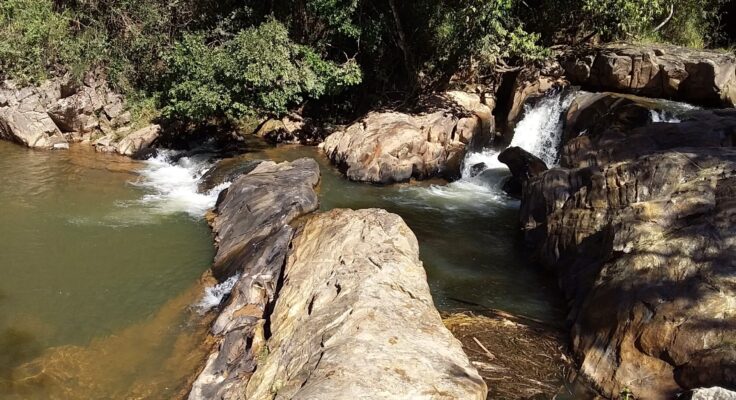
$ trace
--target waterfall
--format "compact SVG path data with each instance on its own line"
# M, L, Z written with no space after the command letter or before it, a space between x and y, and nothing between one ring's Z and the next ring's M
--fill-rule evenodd
M563 131L563 120L562 115L566 112L575 96L561 91L543 98L534 105L526 105L523 119L517 125L510 146L519 147L538 157L549 166L557 165L559 157L559 149Z
M194 307L199 313L204 313L215 307L217 307L227 295L231 292L241 275L239 273L232 276L220 283L204 289L204 293L201 299Z
M524 117L516 126L510 146L520 147L543 160L549 166L557 165L559 157L559 149L563 131L563 121L562 116L569 108L574 96L563 91L558 91L543 98L534 104L525 105ZM464 159L461 174L463 181L472 180L481 173L488 175L485 171L492 170L498 170L497 177L502 180L505 174L501 173L507 171L506 166L497 159L502 150L487 148L477 152L469 152Z

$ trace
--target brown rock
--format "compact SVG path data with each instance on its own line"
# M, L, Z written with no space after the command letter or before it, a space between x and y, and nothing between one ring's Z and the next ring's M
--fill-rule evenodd
M245 391L245 397L255 400L288 399L372 399L437 398L479 400L486 399L486 386L462 350L460 342L447 330L433 304L415 237L400 217L382 210L335 210L310 217L292 241L284 272L284 284L270 319L271 336L265 344L269 352L259 364Z
M521 222L527 238L535 246L537 259L557 273L562 287L572 304L573 338L574 351L581 364L581 373L607 396L617 396L624 389L631 390L635 398L669 399L682 390L719 385L733 388L736 350L732 345L736 340L736 293L732 273L736 256L736 150L731 147L735 131L736 114L734 110L694 111L679 124L656 123L632 129L610 129L571 140L563 149L568 163L582 168L549 170L529 180L524 190L521 208Z
M635 45L615 42L586 52L567 55L564 65L571 83L601 90L630 93L652 97L669 98L710 106L722 106L733 107L736 103L736 56L722 52L697 50L667 45Z
M406 181L412 178L425 179L441 175L458 176L461 161L469 145L475 141L481 142L490 137L491 117L491 109L480 101L479 96L452 92L445 97L446 107L435 112L414 115L396 112L372 112L358 122L327 137L323 144L323 149L332 162L340 167L351 180L378 183L389 183Z
M153 143L159 136L161 129L160 125L150 125L140 129L126 136L120 140L116 147L117 152L122 155L131 156L135 153L152 145Z
M104 98L98 92L91 88L84 86L76 94L57 100L48 110L48 114L62 131L66 132L70 132L74 131L84 133L94 131L99 125L97 114L104 107Z

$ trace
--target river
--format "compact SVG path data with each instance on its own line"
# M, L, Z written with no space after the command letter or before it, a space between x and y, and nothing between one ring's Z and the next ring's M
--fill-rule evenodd
M204 293L200 278L209 266L213 255L212 238L203 216L225 184L206 194L197 193L198 180L214 162L207 154L180 158L165 150L152 160L141 162L95 153L82 145L65 152L34 151L0 141L0 275L0 397L13 399L120 398L169 398L184 394L190 379L204 360L207 321L199 306L220 298L226 290ZM520 243L517 216L519 202L503 193L501 186L509 171L496 159L500 149L487 148L467 154L461 179L450 184L440 180L388 186L360 184L347 181L316 148L296 146L259 147L241 158L282 161L305 157L315 158L321 166L320 209L380 207L401 215L416 234L435 303L442 312L495 309L553 324L564 322L565 310L555 279L530 262ZM529 107L517 126L511 145L527 148L550 165L557 163L562 114L569 106L570 96L557 93Z

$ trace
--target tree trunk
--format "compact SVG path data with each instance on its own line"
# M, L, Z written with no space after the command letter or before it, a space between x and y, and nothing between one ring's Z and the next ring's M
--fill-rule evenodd
M397 33L397 43L403 54L404 62L412 92L416 89L417 79L413 56L402 26L399 12L395 0L388 0L392 13Z

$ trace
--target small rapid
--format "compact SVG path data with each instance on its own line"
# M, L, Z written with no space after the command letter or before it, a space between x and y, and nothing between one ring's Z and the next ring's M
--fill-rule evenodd
M199 183L201 178L213 165L209 158L203 155L187 157L179 157L176 152L169 150L161 150L156 157L145 161L146 166L140 171L141 178L131 184L146 190L146 194L137 202L156 213L166 215L183 212L194 218L201 218L205 212L213 207L221 190L230 186L229 182L223 183L204 193L199 192Z
M460 179L445 185L432 185L428 187L408 187L405 192L413 192L415 198L432 202L432 197L445 200L445 207L450 209L467 208L481 211L485 213L493 212L494 207L516 207L516 201L505 194L502 189L504 180L509 176L508 168L497 159L503 149L489 147L476 151L468 152L463 162ZM562 137L563 127L562 115L566 112L574 98L574 93L563 91L556 91L542 98L534 104L526 104L524 116L517 125L509 147L518 146L540 158L549 166L557 165L559 157L559 145Z

